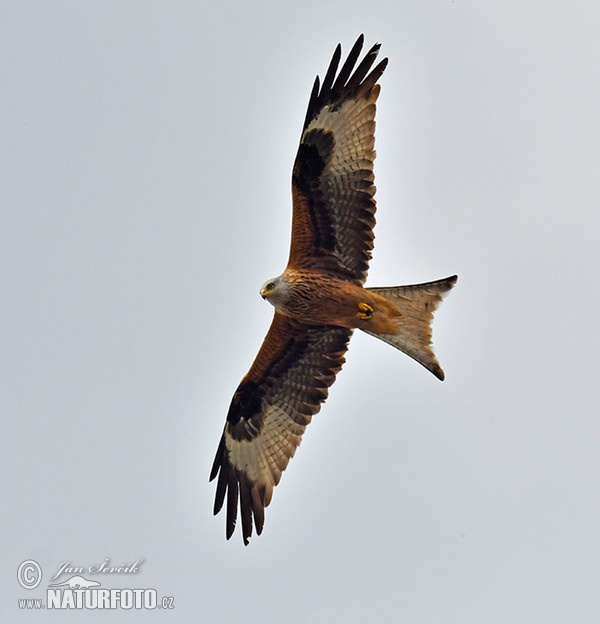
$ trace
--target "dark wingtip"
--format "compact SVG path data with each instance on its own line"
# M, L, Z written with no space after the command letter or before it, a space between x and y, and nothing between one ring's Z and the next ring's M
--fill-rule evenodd
M211 470L209 478L209 482L213 481L217 476L221 467L224 454L225 450L225 439L224 434L220 440L215 457Z
M378 42L371 47L357 67L355 67L361 53L364 43L364 34L360 34L356 40L341 67L339 68L342 53L341 44L337 45L323 81L319 87L318 76L313 86L304 125L304 130L324 105L333 104L350 96L358 94L368 94L381 76L387 65L388 59L384 59L374 68L372 68L381 46Z

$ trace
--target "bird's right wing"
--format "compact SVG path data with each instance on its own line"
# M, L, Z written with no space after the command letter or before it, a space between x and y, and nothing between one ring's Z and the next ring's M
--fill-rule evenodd
M302 326L276 312L272 324L254 363L234 394L210 476L211 481L218 476L214 512L218 514L227 498L226 537L230 538L235 529L239 497L244 544L252 534L253 520L258 534L262 531L264 520L264 508L270 503L273 490L300 442L305 429L328 395L328 391L342 365L352 331L344 328Z

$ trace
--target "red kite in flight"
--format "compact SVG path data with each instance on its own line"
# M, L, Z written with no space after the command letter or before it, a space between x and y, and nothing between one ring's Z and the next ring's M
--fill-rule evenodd
M292 175L293 220L289 262L283 274L265 283L259 293L275 307L274 319L255 360L233 396L209 480L217 479L214 513L218 513L226 502L226 536L228 540L235 530L239 500L243 540L247 545L254 526L258 535L264 527L264 511L308 424L318 411L341 368L352 332L356 327L388 343L415 359L443 381L444 374L430 347L432 313L457 280L456 276L423 284L396 287L364 288L374 237L375 213L373 161L376 102L380 89L378 81L387 65L387 58L374 65L380 46L376 43L355 68L364 42L361 34L340 70L341 46L337 46L322 84L315 78Z

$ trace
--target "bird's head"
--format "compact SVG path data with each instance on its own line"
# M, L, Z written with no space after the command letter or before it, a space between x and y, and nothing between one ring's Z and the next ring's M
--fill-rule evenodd
M260 294L262 298L267 300L270 303L277 308L279 305L283 304L288 288L287 282L284 277L281 275L277 277L269 280L263 284L260 290Z

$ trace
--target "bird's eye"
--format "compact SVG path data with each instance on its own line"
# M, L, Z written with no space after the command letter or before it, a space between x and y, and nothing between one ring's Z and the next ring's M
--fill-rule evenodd
M269 282L266 287L266 290L269 291L273 290L275 286L275 283L273 282Z

